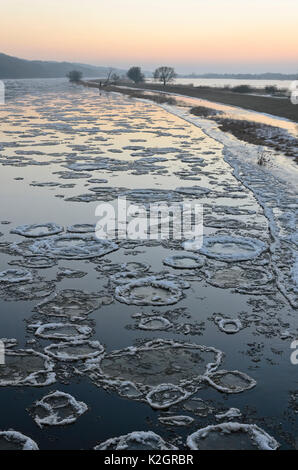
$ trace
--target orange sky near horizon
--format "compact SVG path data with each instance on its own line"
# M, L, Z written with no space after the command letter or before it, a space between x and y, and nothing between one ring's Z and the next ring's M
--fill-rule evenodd
M249 67L251 72L263 70L298 72L298 0L115 0L104 1L100 0L19 0L1 0L0 37L0 52L30 59L63 60L124 67L134 63L149 69L162 63L176 66L179 71L214 71L217 67L219 71L229 71L229 67L243 71L243 67Z

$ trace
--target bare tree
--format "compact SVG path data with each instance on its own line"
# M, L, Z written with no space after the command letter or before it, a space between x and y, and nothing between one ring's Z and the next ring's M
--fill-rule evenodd
M114 70L113 68L109 68L107 73L107 77L105 81L104 85L108 85L110 83L111 77L113 74Z
M174 68L165 66L163 66L158 68L157 68L154 73L154 79L163 83L163 84L165 87L167 83L171 82L175 79L176 75Z
M120 78L120 77L117 73L113 73L110 77L111 82L115 83L119 82Z
M140 67L138 67L134 66L129 69L127 73L128 78L136 83L136 84L144 81L144 76L142 72Z

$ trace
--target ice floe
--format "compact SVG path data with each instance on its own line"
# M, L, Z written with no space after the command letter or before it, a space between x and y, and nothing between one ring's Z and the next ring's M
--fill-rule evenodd
M80 271L62 267L60 267L57 273L57 280L59 280L59 281L65 278L79 278L84 277L87 273L83 271Z
M124 381L120 384L116 381L117 390L120 396L128 398L135 399L142 397L142 394L132 382L128 381Z
M97 357L101 355L104 351L104 347L97 341L90 341L75 340L69 342L54 344L47 346L44 350L46 354L52 357L57 360L64 361L75 361L84 360Z
M170 384L161 384L151 390L146 396L146 400L150 406L154 409L166 409L182 401L184 401L190 397L192 393L187 391L176 385Z
M128 262L121 265L121 269L125 272L142 273L147 272L150 268L149 264L133 261L130 262Z
M213 409L208 403L203 400L199 398L191 398L184 403L183 405L183 409L188 412L191 412L197 416L203 417L207 417L213 410Z
M88 410L88 406L83 402L79 402L71 395L67 393L59 391L55 391L45 396L40 400L36 401L29 410L34 420L41 429L44 426L52 426L72 424L83 414Z
M273 276L269 269L265 269L258 266L243 266L234 265L227 267L222 267L215 270L206 270L207 276L206 280L210 284L216 287L223 288L233 288L242 293L252 293L260 289L264 292L268 288L267 284L273 281Z
M152 305L157 306L174 304L183 298L183 291L173 282L166 280L161 280L153 276L142 278L116 287L115 292L115 298L120 302L128 304L141 305Z
M18 343L17 339L13 338L0 338L1 343L3 343L5 347L6 348L10 348L15 347Z
M263 450L276 450L279 446L278 442L261 428L254 424L243 424L235 422L229 422L216 425L211 425L200 429L187 437L187 446L192 450L254 450L258 449Z
M46 237L52 235L56 235L64 231L63 227L55 223L49 223L51 222L43 224L21 225L10 231L13 233L21 235L25 237L33 237L31 238Z
M169 443L164 441L160 436L155 433L151 431L134 431L134 432L121 436L109 439L101 443L94 448L94 450L176 450L178 448Z
M164 264L173 268L182 269L195 269L200 268L204 265L205 261L205 258L203 257L198 256L189 254L182 254L180 255L175 255L164 259L163 262Z
M33 278L32 272L24 269L10 269L0 272L0 283L12 284L22 282L30 282L34 279Z
M56 293L52 299L48 299L34 307L34 310L47 316L50 316L67 318L72 321L80 320L84 320L88 314L89 314L100 307L105 299L98 294L90 293L83 291L68 289Z
M198 251L208 257L217 259L221 261L231 262L252 260L256 258L261 254L268 249L267 245L260 240L252 238L246 237L220 236L204 236L203 245ZM184 242L184 248L191 251L191 242ZM194 248L196 245L194 241Z
M11 450L15 451L22 450L39 450L38 446L35 441L19 432L12 430L6 431L0 431L0 450Z
M125 196L131 201L137 202L146 205L146 204L155 202L159 203L164 201L173 202L181 201L182 197L180 194L173 191L158 189L146 188L148 189L135 189L127 190L122 192L121 196Z
M41 256L33 256L31 257L26 257L22 259L18 260L13 260L8 264L13 265L14 265L26 267L36 269L45 269L50 268L56 265L56 260Z
M28 329L36 328L35 335L41 338L46 339L52 339L70 341L78 341L86 339L92 335L93 329L85 325L80 325L65 323L46 323L48 324L34 325L28 325Z
M0 367L0 386L46 386L56 382L56 375L54 371L54 362L48 356L31 349L23 349L17 350L7 349L5 355L5 364Z
M132 346L122 350L117 350L110 353L106 353L94 359L87 360L81 373L89 376L96 385L119 393L119 389L129 383L134 389L131 398L144 401L154 408L163 409L188 398L200 388L206 376L217 370L223 358L223 353L215 348L190 343L176 342L169 340L157 339L136 347Z
M174 325L170 322L170 321L163 317L159 316L151 316L147 318L142 318L138 325L138 328L145 330L153 331L158 330L166 330Z
M143 279L144 274L142 272L138 271L121 271L123 272L118 272L110 276L110 282L114 285L122 285L126 286L129 282L133 282L138 280L139 279Z
M240 418L242 415L241 411L237 408L231 408L225 412L219 413L215 415L215 418L218 420L226 419L229 420L237 418Z
M94 233L96 225L94 224L75 224L67 227L67 231L71 233Z
M225 393L240 393L255 387L257 382L246 374L237 370L231 371L219 370L215 372L208 375L205 379L208 384L215 388L219 391Z
M175 192L185 195L189 197L200 198L200 197L208 195L211 191L210 189L198 186L195 186L191 187L180 187L175 189Z
M33 254L46 256L61 259L85 259L103 256L106 254L118 249L118 245L111 241L98 239L95 235L81 234L82 235L74 234L67 234L63 235L59 235L36 241L26 248ZM18 244L15 244L14 247L17 251L22 252L22 245Z
M214 320L220 330L225 333L230 334L234 334L238 332L242 329L242 324L240 320L239 319L225 318L221 316L215 316Z
M191 424L195 421L192 417L184 415L170 415L168 416L162 416L158 418L159 422L162 424L170 426L186 426Z
M55 288L55 283L52 281L45 281L40 278L35 278L33 282L27 284L19 283L9 284L5 286L1 295L6 301L15 300L21 301L22 300L36 300L44 298L50 296L54 292Z

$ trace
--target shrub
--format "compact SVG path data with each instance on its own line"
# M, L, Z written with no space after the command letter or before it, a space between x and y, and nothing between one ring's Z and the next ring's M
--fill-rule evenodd
M144 76L142 72L140 67L138 67L134 66L129 69L127 73L128 78L133 81L137 84L138 83L144 82Z
M275 94L278 90L276 86L265 86L265 92L269 94Z
M196 107L191 108L190 113L197 116L206 117L215 116L221 113L211 108L209 108L201 106L198 106Z
M252 92L252 88L248 85L237 85L239 86L232 87L230 90L233 92L244 93L248 93Z
M82 72L74 70L69 72L68 72L66 76L68 77L69 81L73 83L77 83L80 82L83 76Z

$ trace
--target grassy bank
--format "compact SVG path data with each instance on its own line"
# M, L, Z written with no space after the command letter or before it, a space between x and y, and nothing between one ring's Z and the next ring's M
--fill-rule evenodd
M146 83L136 85L130 84L129 88L141 88L145 90L152 90L179 94L182 95L211 101L239 107L288 119L298 123L298 105L293 105L289 99L285 98L279 98L267 97L235 92L228 89L219 89L211 87L198 87L178 85L170 85L163 87L162 85L150 83ZM110 86L104 88L111 91L120 91L116 85ZM94 86L98 86L96 80L93 80Z

